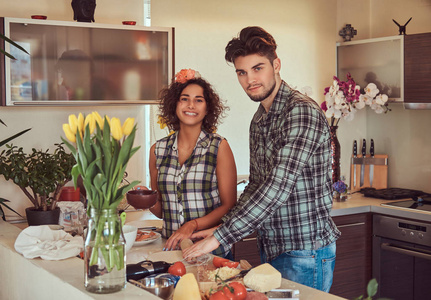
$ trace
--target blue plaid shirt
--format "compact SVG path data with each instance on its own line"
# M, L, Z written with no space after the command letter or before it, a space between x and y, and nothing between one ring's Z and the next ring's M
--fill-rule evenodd
M237 204L223 219L224 223L213 234L222 245L231 245L257 229L259 245L264 251L269 262L284 252L295 250L312 250L328 245L337 239L340 234L329 214L332 206L332 188L329 126L324 114L316 102L310 98L292 89L283 81L268 112L260 105L252 120L250 127L250 174L249 183Z

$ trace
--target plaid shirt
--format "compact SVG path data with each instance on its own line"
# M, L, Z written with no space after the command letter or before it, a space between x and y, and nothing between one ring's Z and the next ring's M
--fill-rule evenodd
M170 236L186 222L206 215L221 205L216 174L217 158L218 149L223 138L217 134L201 131L197 142L192 154L181 166L178 161L177 132L156 142L155 152L156 158L156 167L158 170L158 188L162 196L163 228L162 235L166 238ZM215 254L223 256L230 250L230 247L222 247L216 250Z
M250 174L249 183L234 209L223 218L225 222L213 234L222 245L230 245L257 230L259 243L259 247L263 249L269 262L284 252L295 250L308 250L317 249L335 241L340 234L329 214L332 206L332 191L329 124L317 103L310 98L292 89L283 81L268 112L260 105L252 120L250 128Z

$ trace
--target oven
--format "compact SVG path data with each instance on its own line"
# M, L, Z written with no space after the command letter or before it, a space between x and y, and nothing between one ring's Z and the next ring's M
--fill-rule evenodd
M408 300L409 299L431 299L431 223L375 214L373 217L373 277L378 281L378 290L377 297L383 297L397 300L398 299Z

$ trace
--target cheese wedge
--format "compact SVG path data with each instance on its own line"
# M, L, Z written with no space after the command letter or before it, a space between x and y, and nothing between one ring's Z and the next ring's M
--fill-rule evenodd
M201 297L198 283L193 273L187 273L181 277L176 286L173 296L173 300L201 300Z
M252 269L245 275L244 280L244 284L248 287L256 291L263 293L280 287L282 278L281 273L268 263L266 263L256 267Z

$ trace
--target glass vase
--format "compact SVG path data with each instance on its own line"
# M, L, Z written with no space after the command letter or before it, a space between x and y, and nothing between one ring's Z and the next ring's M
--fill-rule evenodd
M115 208L113 209L91 209L88 224L87 235L85 241L85 250L84 254L85 268L85 287L88 292L103 294L116 292L121 290L126 286L125 247L124 238L120 219Z
M340 161L341 153L340 144L337 137L337 132L338 126L330 126L331 147L332 177L332 182L334 183L340 180Z

